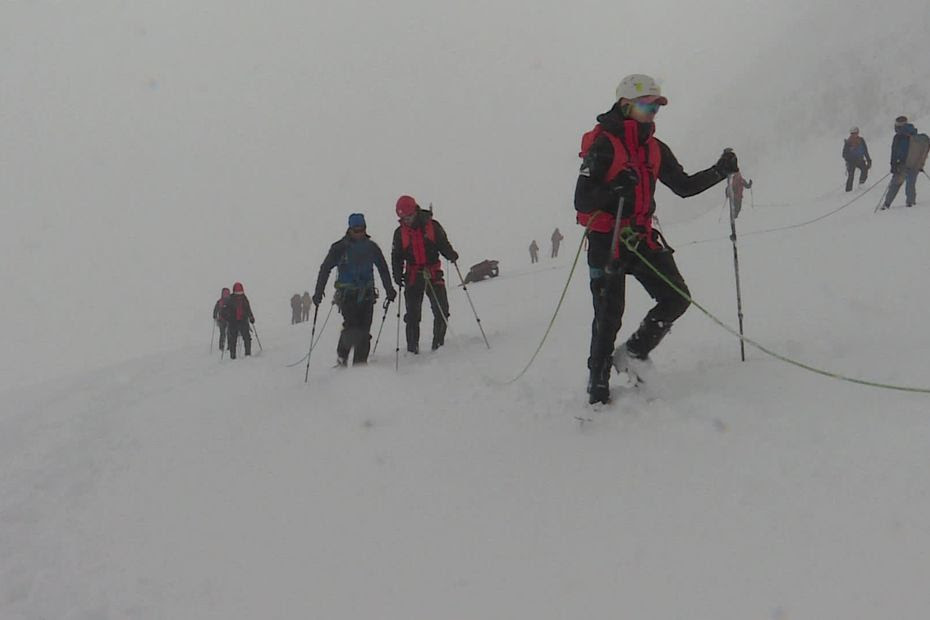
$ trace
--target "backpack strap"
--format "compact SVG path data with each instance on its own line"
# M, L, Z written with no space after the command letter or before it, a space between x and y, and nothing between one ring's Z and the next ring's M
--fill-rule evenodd
M443 283L439 273L441 269L441 262L437 261L432 264L427 264L427 258L425 241L428 240L435 245L436 239L435 229L432 220L428 220L423 228L414 228L403 225L401 227L401 244L405 253L412 253L414 260L408 260L408 265L413 268L408 269L408 284L413 284L418 272L428 269L434 285L438 285Z

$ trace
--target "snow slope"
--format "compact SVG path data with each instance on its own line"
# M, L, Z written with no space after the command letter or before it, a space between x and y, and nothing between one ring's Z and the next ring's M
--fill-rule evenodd
M400 358L400 371L393 369L395 317L391 315L372 365L344 371L330 368L337 331L332 317L311 360L311 383L303 384L304 365L284 368L305 353L310 326L263 328L264 352L250 360L219 362L202 347L192 347L5 393L0 444L3 508L0 516L0 618L428 618L563 618L567 617L824 618L920 617L927 605L930 487L924 465L930 440L928 396L865 388L812 375L752 353L740 364L737 343L692 308L655 355L658 378L645 394L631 394L600 413L584 408L584 352L589 314L583 270L577 274L550 341L524 378L506 386L540 338L570 266L565 257L469 287L493 347L486 351L460 289L452 294L454 334L439 353ZM791 232L746 237L740 244L748 334L784 353L846 374L905 384L927 385L925 354L930 342L922 311L930 300L920 282L928 258L921 231L930 223L928 204L873 216L870 195L826 220ZM713 213L702 220L667 230L696 298L726 318L734 315L731 248ZM748 208L738 223L747 232L826 212L847 197L835 191L821 201L786 208ZM625 335L648 306L641 291L632 285ZM724 241L686 245L708 233Z

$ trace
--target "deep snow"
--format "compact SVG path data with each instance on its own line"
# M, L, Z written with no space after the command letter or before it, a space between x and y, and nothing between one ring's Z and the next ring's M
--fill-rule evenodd
M393 371L395 318L391 315L372 366L342 371L330 368L337 331L332 319L312 359L310 385L303 384L304 367L284 368L304 354L310 326L263 328L264 352L250 360L219 362L200 345L4 394L0 530L2 617L137 618L576 617L824 618L920 617L926 606L930 531L925 522L930 486L923 464L930 439L927 396L868 389L807 374L750 352L750 362L739 364L737 343L692 309L656 353L657 379L645 395L631 394L598 413L584 407L583 347L589 314L583 276L576 279L548 346L522 380L503 386L531 353L568 272L569 253L557 263L470 286L493 348L485 350L460 289L453 294L454 335L439 353L400 358L400 372ZM927 206L874 216L866 198L834 216L828 252L816 224L789 234L749 238L741 244L748 334L786 354L851 375L909 384L926 384L925 291L899 283L919 280L928 256L920 238L930 216ZM734 314L728 241L683 247L678 257L696 297L724 316ZM739 221L746 230L825 210L846 196L840 193L803 208L749 209ZM900 253L891 277L874 240L895 237ZM712 213L704 221L666 233L675 237L719 229ZM647 308L643 293L633 290L627 318L633 325ZM576 414L595 419L579 426Z

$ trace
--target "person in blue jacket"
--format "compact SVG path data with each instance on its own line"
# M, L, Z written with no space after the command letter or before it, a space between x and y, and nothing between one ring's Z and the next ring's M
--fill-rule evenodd
M336 266L338 275L336 279L334 300L343 316L343 326L337 346L337 362L339 366L347 367L349 354L354 348L353 365L367 364L371 337L370 332L373 316L374 305L378 296L374 280L374 266L378 269L388 302L393 302L397 296L386 260L380 248L368 235L364 214L354 213L348 217L348 228L344 237L332 244L327 255L320 268L312 301L316 306L320 306L331 270Z
M893 139L891 153L891 169L892 179L888 187L882 209L886 209L890 207L902 184L906 184L905 190L906 196L906 207L912 207L916 202L916 182L919 170L906 168L906 163L911 137L917 135L917 131L913 124L909 123L906 116L900 116L895 119L895 135Z

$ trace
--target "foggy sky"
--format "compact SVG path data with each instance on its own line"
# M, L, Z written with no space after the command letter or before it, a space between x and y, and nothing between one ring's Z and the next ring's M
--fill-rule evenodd
M782 154L813 135L842 132L852 123L876 131L907 94L927 110L927 88L883 83L879 61L864 71L854 50L914 64L915 83L930 83L929 62L911 54L907 42L930 31L926 8L912 0L876 6L864 3L740 2L472 2L448 4L427 1L315 3L280 1L264 7L239 0L191 2L7 2L0 5L0 206L3 212L3 295L10 353L0 366L0 387L157 350L206 342L207 314L221 287L243 280L261 321L285 321L289 294L310 289L328 245L342 234L348 212L365 211L371 233L387 252L394 224L393 202L403 192L432 203L466 264L485 258L521 257L530 238L545 239L555 225L570 230L579 137L611 103L616 82L625 74L644 71L660 79L671 104L659 115L659 132L691 172L712 165L723 146L735 146L745 165L761 166L768 150ZM870 28L899 21L902 37L872 37ZM688 205L695 213L718 204L716 195Z

